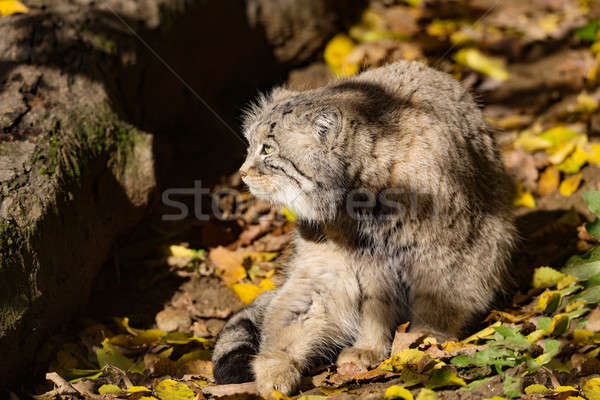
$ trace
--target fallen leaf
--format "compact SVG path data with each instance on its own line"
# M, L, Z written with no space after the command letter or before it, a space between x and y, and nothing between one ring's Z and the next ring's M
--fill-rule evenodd
M522 184L518 183L517 186L517 191L515 199L513 201L513 205L518 207L519 206L523 206L532 209L536 207L536 203L534 198L529 189L525 188Z
M557 167L552 165L546 168L542 174L540 174L540 178L538 182L537 189L538 194L542 195L546 195L554 193L558 188L560 180L560 175L559 171Z
M194 400L195 394L188 386L184 384L171 379L166 379L154 384L154 392L160 400Z
M539 289L543 289L552 287L556 286L559 281L566 275L552 268L548 267L540 267L535 269L533 277L532 287Z
M125 392L122 389L116 385L112 384L104 384L98 388L98 393L102 395L119 395Z
M559 170L567 174L571 174L579 172L584 164L588 162L591 156L579 146L576 146L574 152L565 159L562 163L558 165L558 170Z
M529 395L534 394L546 395L552 393L552 391L543 385L539 384L534 384L527 386L524 390L525 393Z
M281 214L285 217L288 222L296 222L297 220L297 216L295 212L289 208L287 207L283 207L281 210Z
M24 4L19 1L13 0L0 0L0 15L6 16L18 13L27 13L29 10Z
M537 305L535 307L533 311L546 314L552 314L557 309L560 302L561 296L558 291L554 291L546 290L539 296Z
M457 386L465 386L466 382L462 378L458 377L456 373L449 368L442 368L434 371L434 372L426 385L427 389L433 389L442 387Z
M453 57L456 62L495 79L502 81L508 79L509 75L506 69L504 61L498 58L488 56L484 54L479 50L475 48L466 48L458 51Z
M417 394L416 400L438 400L438 396L433 390L425 388L422 388L418 395Z
M328 43L324 51L324 57L326 62L334 74L339 77L349 77L356 74L359 70L359 65L352 63L346 61L347 56L351 53L355 46L354 42L347 36L342 34L338 34Z
M231 287L237 295L245 304L249 304L253 302L264 290L257 285L249 283L235 283Z
M405 388L401 386L397 385L393 385L393 386L388 387L384 395L385 399L399 399L397 398L408 400L414 400L414 398L411 392Z
M100 367L104 367L106 365L110 365L118 368L124 371L126 371L134 365L133 361L125 356L115 347L109 343L108 339L105 339L102 344L103 347L96 350L96 354L98 363Z
M564 196L567 197L574 193L578 189L583 177L584 176L580 173L567 178L560 184L559 189L559 193Z
M593 378L586 381L583 386L582 390L588 400L600 400L600 378Z

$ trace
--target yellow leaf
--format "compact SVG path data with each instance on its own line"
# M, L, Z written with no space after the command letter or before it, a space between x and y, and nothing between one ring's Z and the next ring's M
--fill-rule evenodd
M555 146L547 150L547 152L552 155L548 159L551 163L555 165L560 164L573 152L576 147L576 144L570 141L568 141Z
M575 387L571 386L557 386L554 390L554 392L558 393L571 392L578 392L578 391Z
M248 283L238 283L231 286L231 287L238 296L245 304L251 304L258 295L263 292L262 288L254 284Z
M524 131L519 134L519 137L515 140L514 145L515 147L520 148L530 153L532 153L538 150L546 149L552 147L552 142L546 139L540 137L536 135L529 131Z
M570 196L572 194L577 191L581 182L583 175L580 173L567 178L560 184L559 189L560 194L566 197Z
M249 259L252 263L263 262L268 262L273 260L280 254L276 252L250 252L245 254L244 255L243 261L246 266L246 263Z
M569 324L569 316L563 313L553 316L549 330L548 328L549 333L555 336L559 336L567 331Z
M593 378L587 381L586 381L582 388L583 391L585 395L588 400L600 400L600 378Z
M145 392L149 392L152 391L148 388L143 386L132 386L127 389L128 394L129 393Z
M170 245L169 250L172 256L176 257L189 258L193 258L195 255L194 251L188 248L182 246L176 245Z
M535 269L533 277L533 282L532 284L534 288L541 289L549 288L557 285L557 283L566 275L554 269L549 267L544 266Z
M560 16L556 14L548 14L541 17L538 21L539 25L546 33L550 34L555 33L557 29L560 21Z
M165 379L154 385L154 391L160 400L192 400L196 397L194 392L186 385L171 379Z
M462 343L468 343L477 341L481 339L485 339L492 338L496 332L494 328L501 325L501 321L497 321L497 322L487 327L482 330L463 340Z
M18 1L12 0L0 0L0 15L5 16L18 13L27 13L29 10L24 4Z
M397 385L393 385L388 388L383 396L387 399L396 399L398 398L408 400L414 400L414 398L411 392L405 388L401 386Z
M517 190L516 197L513 201L513 205L517 207L522 206L532 209L536 207L536 203L534 198L530 191L521 184L519 182L517 185Z
M545 330L539 329L530 333L527 337L528 341L532 343L534 343L536 342L547 335L547 333Z
M223 275L222 276L223 281L227 284L232 284L246 278L247 274L245 268L241 266L238 267L229 269L224 271Z
M577 310L583 307L587 304L585 301L579 300L580 301L575 301L569 304L565 307L565 312L569 313L573 311Z
M468 67L476 71L502 81L508 79L509 75L505 67L505 62L501 59L485 55L475 48L466 48L458 51L454 56L454 60L458 63Z
M576 146L575 150L568 158L558 165L558 169L564 173L571 174L579 172L581 168L585 163L589 161L590 155L579 146Z
M564 126L556 126L541 133L538 137L551 143L551 146L557 146L570 140L576 137L578 133L572 129Z
M577 279L574 277L570 275L565 275L557 284L557 289L561 290L572 285L572 284L577 282Z
M263 279L259 284L260 288L264 291L272 290L276 288L276 286L274 282L267 278L268 279Z
M436 393L432 390L430 389L424 388L423 387L417 396L416 400L438 400L438 397Z
M360 67L354 63L350 63L346 61L347 56L354 50L355 44L348 36L342 34L338 34L328 43L324 51L324 57L326 62L335 75L339 77L348 77L356 74Z
M600 144L596 143L591 143L588 149L590 157L590 162L597 165L600 164Z
M546 195L554 193L557 189L559 185L560 179L560 174L557 167L553 165L551 165L541 174L538 183L537 192L541 195Z
M282 393L276 390L272 390L273 398L276 400L294 400L290 397L289 397Z
M597 110L599 105L597 101L586 93L584 92L578 95L577 102L575 109L576 112L587 113L591 113Z
M118 395L124 393L124 392L121 388L116 385L112 384L104 384L98 388L98 393L102 395Z
M297 220L297 216L294 211L287 207L283 207L281 210L281 213L285 218L288 222L296 222Z
M573 332L573 341L578 344L593 344L600 341L600 333L597 334L592 331L585 329L575 329Z
M536 312L550 314L554 312L558 307L561 297L559 291L553 291L547 290L542 293L539 297L538 303L533 310Z
M552 392L552 391L543 385L539 384L533 384L528 386L524 389L525 393L529 395L534 394L540 394L544 395L553 393Z
M348 391L348 388L346 387L335 388L319 387L319 389L323 394L327 396L331 396L336 394Z

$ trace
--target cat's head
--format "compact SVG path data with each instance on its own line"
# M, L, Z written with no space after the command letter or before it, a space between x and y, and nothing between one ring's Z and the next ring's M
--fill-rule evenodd
M244 126L244 133L249 142L247 157L240 170L242 179L257 198L290 208L302 219L310 221L325 221L334 217L340 201L344 184L344 158L340 146L344 123L341 110L325 98L310 95L305 92L292 92L282 89L277 89L269 96L262 97L247 111Z

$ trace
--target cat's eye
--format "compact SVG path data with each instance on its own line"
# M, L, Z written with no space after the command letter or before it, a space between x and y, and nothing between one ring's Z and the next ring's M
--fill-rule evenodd
M270 145L266 144L265 143L262 147L261 154L266 155L270 154L274 151L274 147Z

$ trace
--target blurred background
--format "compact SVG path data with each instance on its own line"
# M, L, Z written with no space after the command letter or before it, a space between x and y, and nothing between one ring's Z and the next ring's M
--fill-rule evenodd
M568 256L590 248L595 240L580 226L593 218L580 193L600 187L600 70L600 3L595 0L244 0L21 0L0 0L0 350L0 388L14 388L14 393L41 393L49 388L44 373L57 370L70 379L97 374L103 365L96 357L106 338L134 332L125 316L137 327L184 333L183 346L188 346L197 338L213 339L229 315L278 282L277 259L289 241L295 217L289 210L274 210L248 196L235 172L245 156L246 145L240 130L242 108L259 94L279 84L303 91L399 60L416 60L451 74L474 94L495 134L507 169L515 179L517 194L514 203L523 242L515 259L515 277L528 285L533 267L544 265L560 267ZM178 375L156 366L157 343L120 343L122 351L148 376ZM199 220L193 212L197 199L191 193L196 184L211 192L235 188L197 206L210 215L215 206L226 219ZM163 196L167 190L190 211L185 219L165 220L164 216L178 212ZM207 366L197 364L182 372L195 373ZM176 348L177 357L191 349Z

